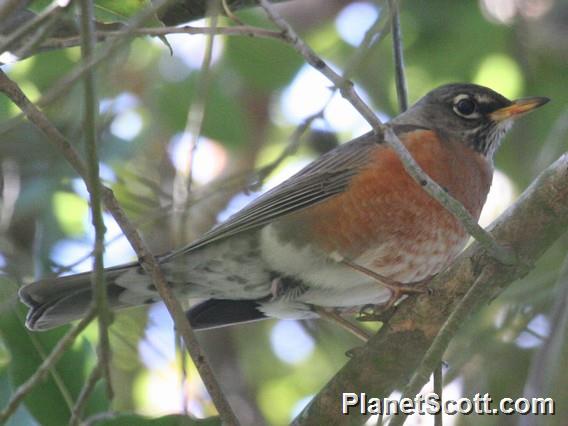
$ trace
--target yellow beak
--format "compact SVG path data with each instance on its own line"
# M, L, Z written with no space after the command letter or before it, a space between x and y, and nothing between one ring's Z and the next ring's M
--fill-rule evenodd
M512 102L512 104L506 107L501 108L489 114L490 118L494 121L499 122L512 118L516 118L537 108L547 103L551 99L544 97L531 97L529 98L519 99Z

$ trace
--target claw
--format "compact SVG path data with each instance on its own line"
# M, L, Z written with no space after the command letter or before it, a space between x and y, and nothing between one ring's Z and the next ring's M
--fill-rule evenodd
M361 322L380 322L384 323L387 322L396 310L396 306L392 305L388 307L388 303L385 305L366 305L360 310L359 314L356 319Z
M364 347L355 347L350 349L345 352L346 357L351 358L353 358L360 354L363 351Z

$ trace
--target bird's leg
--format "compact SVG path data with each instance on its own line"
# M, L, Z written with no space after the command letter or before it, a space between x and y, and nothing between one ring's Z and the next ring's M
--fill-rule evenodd
M401 283L379 274L373 271L347 259L342 259L340 262L353 269L368 276L379 283L381 285L392 291L391 296L385 305L380 305L380 310L371 314L362 312L361 310L359 319L363 321L379 320L383 313L389 311L402 296L410 294L422 294L428 292L428 289L423 286L432 280L432 276L420 281L408 283Z
M313 309L321 318L341 327L366 343L371 336L368 333L356 325L352 323L333 310L314 306Z
M281 296L284 292L284 288L283 290L284 285L281 277L277 277L273 279L272 278L271 285L271 289L270 287L272 297L271 300L274 300Z

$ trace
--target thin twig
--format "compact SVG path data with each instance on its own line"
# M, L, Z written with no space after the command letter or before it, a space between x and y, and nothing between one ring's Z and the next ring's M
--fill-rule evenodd
M280 32L247 25L240 25L232 27L199 27L187 25L180 27L173 27L139 28L132 31L132 35L143 36L163 36L173 34L208 35L214 34L218 35L235 36L283 40L282 33ZM77 46L79 42L79 37L73 35L72 37L60 38L49 40L40 47L45 49L59 49ZM95 34L99 42L125 34L123 30L97 30Z
M240 25L244 25L243 23L232 11L229 4L228 5L227 0L221 0L222 5L224 13L225 13L228 18Z
M6 52L14 43L22 40L22 38L28 36L33 30L37 30L41 24L42 24L50 18L59 14L67 7L68 3L63 5L61 1L56 0L51 3L41 12L32 19L20 26L8 36L0 46L0 54Z
M16 389L10 400L0 414L0 424L3 424L15 411L24 398L40 383L45 379L53 365L55 365L77 337L93 319L95 315L95 311L91 308L82 320L74 326L66 335L62 337L49 355L42 363L31 377Z
M401 398L409 397L413 398L427 381L430 375L440 364L444 353L451 340L458 330L460 326L464 324L466 319L480 304L479 295L489 290L486 284L487 277L491 275L492 267L486 267L480 274L456 307L448 317L421 360L408 383L402 392ZM402 414L392 419L389 426L403 426L407 416Z
M399 8L399 4L398 0L388 0L390 14L391 16L391 28L393 43L393 53L395 68L395 74L396 88L400 112L404 112L408 109L407 88L405 74L405 70L403 56L402 31L401 30Z
M106 382L107 393L109 400L113 400L113 391L110 370L111 352L108 329L112 321L112 317L108 305L103 256L105 228L102 215L101 196L101 184L99 174L99 160L97 150L97 138L96 119L98 108L98 103L95 90L94 71L90 68L83 77L85 106L84 128L88 178L90 182L89 188L90 192L90 203L93 227L95 232L95 238L93 251L94 257L93 263L92 282L93 301L96 307L98 316L99 340L98 354L100 358L101 370ZM80 18L82 42L82 57L84 64L92 58L95 43L94 34L94 11L92 0L80 0Z
M138 256L140 264L155 285L169 312L179 333L183 336L185 344L204 383L223 421L229 425L238 425L237 419L226 399L216 378L202 350L181 306L168 286L167 281L156 259L145 245L138 231L134 228L109 188L102 186L102 201L119 226ZM25 95L17 85L12 81L0 69L0 91L5 93L24 112L26 116L48 139L62 153L66 159L83 179L88 188L90 184L85 166L77 152L65 137Z
M84 420L81 424L81 426L94 426L103 422L107 421L109 422L116 418L119 415L113 411L109 411L107 412L100 412L92 415Z
M284 38L302 55L307 62L331 81L337 87L344 98L349 101L371 126L376 134L384 134L385 141L393 148L400 158L405 169L416 182L420 183L427 192L459 220L468 232L479 242L498 260L504 264L512 264L516 262L516 258L512 252L500 246L487 231L481 228L465 208L456 200L448 194L422 170L405 147L390 128L382 123L372 110L360 97L354 89L353 83L335 72L303 41L299 37L291 27L275 10L272 4L267 0L259 0L259 3L273 23L282 30Z
M79 424L82 413L85 406L95 387L98 382L102 377L102 370L100 360L99 361L92 370L82 388L74 406L73 405L72 414L69 423L70 426L74 426Z
M442 373L443 365L443 361L441 361L436 368L433 373L433 378L434 392L439 399L440 403L444 404L443 403L443 377ZM440 413L435 414L434 421L434 426L443 426L443 412L438 412Z
M67 384L56 367L56 365L52 365L50 368L50 375L59 391L69 410L72 410L73 404L73 399L70 391L68 388ZM38 336L32 333L28 333L28 336L32 345L43 362L48 356L44 347ZM23 324L25 320L22 316L19 311L15 311L16 316L19 318L21 323Z
M365 331L356 325L352 323L338 314L330 310L323 308L314 308L315 312L323 319L328 321L332 324L337 325L341 327L361 340L366 343L371 336Z

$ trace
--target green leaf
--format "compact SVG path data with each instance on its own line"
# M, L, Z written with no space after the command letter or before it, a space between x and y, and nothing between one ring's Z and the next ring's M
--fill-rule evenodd
M44 426L68 424L70 416L70 408L62 392L67 392L72 403L75 401L94 362L94 350L88 342L80 337L75 343L71 349L66 352L52 371L60 378L59 386L51 374L25 398L24 403L31 414ZM13 289L11 298L15 300L12 307L0 313L0 331L11 354L11 361L8 367L9 377L14 390L31 377L42 363L44 358L64 335L69 327L62 327L52 331L36 333L28 331L23 325L24 309L21 305L16 306L15 297L16 285L5 278L0 277L0 287ZM84 412L88 414L108 410L102 387L95 389Z

